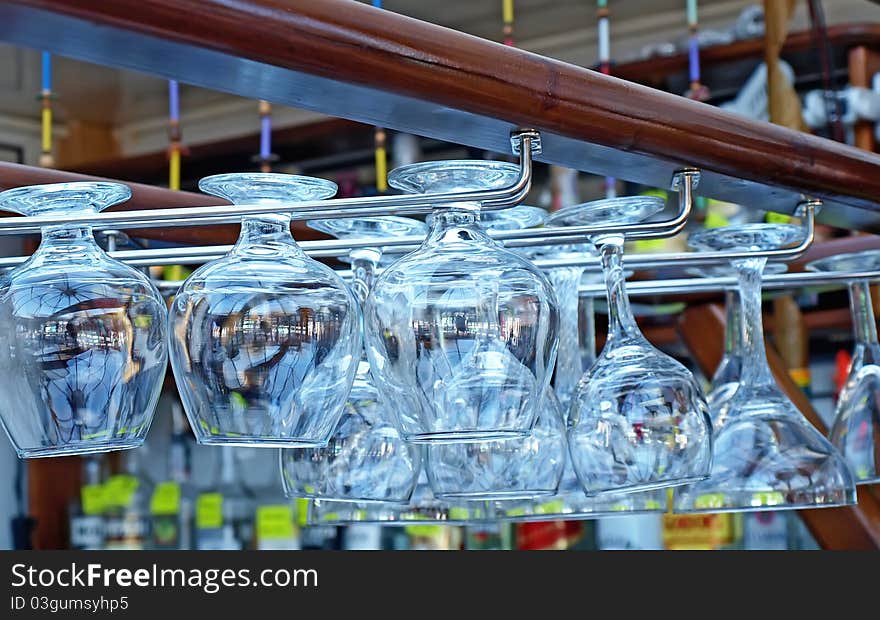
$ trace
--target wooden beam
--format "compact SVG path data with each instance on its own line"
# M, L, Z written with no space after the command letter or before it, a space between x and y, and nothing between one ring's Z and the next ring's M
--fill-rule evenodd
M880 549L880 504L875 496L860 486L858 506L797 511L820 546L825 549ZM718 304L689 307L682 315L679 327L682 338L694 359L707 376L711 376L721 359L723 352L724 310ZM768 362L779 387L792 401L806 418L823 434L827 434L827 429L805 394L797 386L789 375L788 370L778 353L767 343Z
M667 185L675 168L691 164L702 168L701 193L756 208L791 211L804 192L827 201L821 217L828 224L867 230L880 228L880 157L848 146L737 116L719 109L554 60L354 2L339 0L244 0L236 3L220 0L84 0L74 3L57 0L15 0L0 4L0 40L41 48L89 61L154 73L204 86L495 151L509 152L508 131L524 124L544 132L544 161L661 187Z

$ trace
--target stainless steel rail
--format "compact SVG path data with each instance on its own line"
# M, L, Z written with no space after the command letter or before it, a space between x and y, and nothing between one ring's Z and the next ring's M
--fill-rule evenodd
M533 155L540 153L540 136L536 130L524 129L513 133L511 140L519 145L512 150L520 155L519 177L511 186L501 189L446 193L409 194L371 197L344 198L290 203L227 205L107 212L91 214L60 216L49 215L26 217L11 217L0 220L0 235L35 233L48 226L91 226L98 230L109 228L181 227L239 222L244 215L289 214L292 220L426 214L432 212L432 205L460 202L479 202L483 210L495 210L516 205L524 199L531 185Z

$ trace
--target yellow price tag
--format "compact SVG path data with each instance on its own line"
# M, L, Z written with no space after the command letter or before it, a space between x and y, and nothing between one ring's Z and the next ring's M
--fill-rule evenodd
M130 505L139 485L139 482L136 477L124 474L118 474L110 477L105 484L104 489L104 501L106 507L126 507Z
M150 510L151 514L156 515L165 516L178 514L180 509L181 491L179 483L170 481L157 484L152 495L150 505Z
M105 506L104 493L104 486L100 484L84 485L80 494L83 513L86 515L97 515L103 512Z
M634 241L634 246L636 251L643 252L659 251L665 247L666 239L659 238L661 239L641 239Z
M196 527L200 529L214 529L222 527L223 523L223 497L221 493L212 492L199 495L196 501Z
M256 530L257 538L261 540L274 539L285 539L295 537L294 517L293 510L290 505L265 505L257 507L256 518Z
M723 493L709 493L697 497L695 501L695 508L703 510L708 509L720 509L724 507L725 503L725 497Z

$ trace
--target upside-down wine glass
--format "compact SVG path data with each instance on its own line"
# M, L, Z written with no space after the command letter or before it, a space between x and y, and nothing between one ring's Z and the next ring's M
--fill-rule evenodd
M855 484L846 462L834 446L811 425L777 386L768 365L764 343L761 308L761 274L767 258L757 255L732 261L738 276L743 314L742 325L743 369L740 384L726 405L728 409L716 430L715 453L711 478L692 485L675 489L672 508L676 512L721 512L775 510L840 506L855 503ZM695 249L722 251L763 251L787 247L803 238L802 228L788 224L743 224L705 230L691 235L689 242Z
M366 304L365 325L368 357L381 394L395 405L400 429L407 440L420 443L482 441L528 436L537 419L538 406L551 375L556 354L558 317L554 292L543 274L529 262L495 242L480 225L480 203L454 202L435 205L430 233L421 247L397 261L380 275ZM519 167L505 162L463 160L420 163L396 169L389 176L389 185L411 193L434 192L450 193L510 187L518 179Z
M344 412L326 447L282 449L280 453L282 478L286 494L290 496L365 503L370 502L409 502L417 481L421 465L419 448L403 440L396 427L394 414L376 388L370 373L370 365L363 352L352 388L345 403ZM338 238L359 237L390 238L399 236L424 235L428 229L422 221L402 217L371 217L311 221L308 226ZM377 248L352 249L349 254L353 277L352 287L361 305L366 300L382 255L381 249Z
M880 482L880 371L880 350L869 282L864 280L853 280L848 285L855 340L853 356L846 382L838 397L835 416L829 435L830 442L841 452L855 474L857 484L870 484ZM863 252L846 254L813 261L807 265L807 269L820 272L861 271L880 271L880 251L870 250Z
M167 359L165 303L146 275L108 256L96 243L90 224L44 226L40 246L27 261L0 278L0 418L20 458L26 458L95 453L137 447L143 443L153 416L165 373ZM101 182L84 182L32 186L8 190L0 194L0 208L29 216L49 215L62 216L91 214L128 199L132 193L126 185Z
M569 409L568 422L569 449L575 471L588 495L642 491L679 485L705 478L709 472L712 454L712 432L705 398L691 373L678 362L654 348L640 331L633 316L626 293L622 259L624 236L623 232L597 235L592 240L599 250L605 275L609 313L609 325L607 341L600 355L579 381ZM636 196L601 200L564 208L551 216L549 222L576 225L611 225L623 227L643 221L661 210L666 201L654 196Z
M357 302L343 280L330 268L306 256L290 233L290 214L244 215L239 239L227 256L200 267L183 283L170 308L171 361L182 402L199 443L261 447L311 447L325 445L339 422L360 358L361 342ZM215 175L200 180L200 190L238 204L290 205L293 212L297 201L321 200L336 194L336 184L322 179L282 174L252 173Z

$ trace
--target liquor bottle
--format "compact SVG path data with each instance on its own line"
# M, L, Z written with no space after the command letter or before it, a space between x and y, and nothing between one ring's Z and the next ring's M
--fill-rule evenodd
M123 451L121 472L109 477L104 486L104 507L105 549L141 550L145 548L149 537L150 522L149 517L149 508L153 487L149 480L141 471L140 460L146 452L145 447Z
M220 455L220 463L218 479L213 490L199 494L196 500L196 528L195 532L196 548L203 550L238 550L247 547L252 536L253 501L239 481L235 469L235 448L224 446L217 449Z
M151 528L151 548L156 549L180 549L187 550L193 548L193 530L195 499L195 492L190 482L190 456L189 435L177 427L171 440L168 453L168 479L156 485L150 502Z
M103 484L102 459L99 455L82 457L82 482L79 495L74 500L70 508L69 527L70 548L78 550L95 550L104 548L104 491Z

